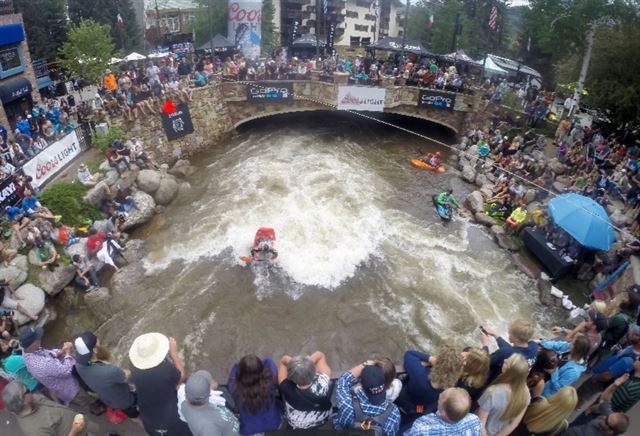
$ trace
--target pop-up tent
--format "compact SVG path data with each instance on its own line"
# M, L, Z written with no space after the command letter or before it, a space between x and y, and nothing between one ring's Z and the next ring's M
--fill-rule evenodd
M368 46L369 49L392 51L401 53L403 44L402 42L402 38L396 37L386 37ZM418 41L406 39L404 43L404 51L406 52L413 53L419 56L428 56L434 54L430 52Z
M461 49L457 50L457 51L440 56L449 61L467 63L476 65L479 64L470 57Z
M209 41L199 47L198 50L211 50L212 47L214 51L225 51L237 49L235 43L230 40L222 35L221 34L217 34Z
M321 49L325 44L321 42L318 43L317 39L315 34L310 33L306 33L292 42L292 47L297 48L314 48L318 45Z

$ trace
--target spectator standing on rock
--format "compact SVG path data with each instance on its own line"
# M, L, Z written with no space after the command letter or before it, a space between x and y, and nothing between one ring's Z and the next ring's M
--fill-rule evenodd
M423 436L427 435L440 436L481 436L481 421L475 414L469 413L471 408L472 402L470 396L464 389L458 388L448 388L440 396L438 402L438 409L436 413L432 413L417 419L409 430L404 433L404 436Z
M329 417L331 408L330 393L330 381L331 369L326 361L324 353L317 351L309 356L300 355L293 357L286 355L281 358L278 369L278 378L279 388L285 404L285 415L288 425L294 429L306 429L318 427L325 423Z
M98 343L98 339L92 332L86 331L76 338L74 342L76 360L75 369L81 379L88 387L107 406L113 409L121 410L130 418L137 418L139 414L136 404L137 398L130 388L125 372L120 368L109 363L110 355L109 351Z
M159 333L147 333L136 338L129 350L129 357L131 364L131 378L136 388L140 417L148 434L154 436L191 436L188 425L179 419L177 399L177 388L184 378L184 364L178 355L176 340Z

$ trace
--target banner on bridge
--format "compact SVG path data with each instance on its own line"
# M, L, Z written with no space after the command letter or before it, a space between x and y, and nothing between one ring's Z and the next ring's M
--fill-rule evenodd
M252 103L269 102L284 102L293 100L293 84L290 82L262 82L258 83L251 83L246 86L247 101Z
M52 177L67 165L72 162L81 151L77 135L75 130L58 141L52 144L38 154L23 166L24 174L32 177L34 187L39 187Z
M384 109L384 105L386 90L382 88L355 86L340 86L338 92L338 101L337 110L350 110L369 111L382 112Z
M168 140L171 141L192 133L194 132L193 124L192 121L188 106L183 103L177 105L175 111L171 114L163 113L161 117L163 127Z
M430 90L421 90L419 95L418 104L419 107L433 107L443 109L453 110L455 103L455 94L449 93Z
M18 195L17 195L15 183L12 177L6 179L0 183L0 207L3 211L7 206L13 206L19 203L20 199Z

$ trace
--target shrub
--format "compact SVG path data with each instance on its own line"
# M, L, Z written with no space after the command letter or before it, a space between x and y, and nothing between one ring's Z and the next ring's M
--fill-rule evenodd
M94 134L92 138L92 143L95 144L102 153L106 152L109 147L114 140L120 140L124 139L124 133L122 129L118 128L112 128L104 135L99 136Z
M82 226L87 219L95 220L101 219L101 215L99 211L95 206L88 204L83 201L83 197L88 189L81 184L73 182L57 182L49 187L39 196L39 200L56 215L62 215L61 221L67 225L77 227Z

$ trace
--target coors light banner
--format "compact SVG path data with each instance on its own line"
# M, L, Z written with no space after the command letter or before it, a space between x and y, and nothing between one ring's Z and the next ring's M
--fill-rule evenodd
M235 42L236 46L240 49L244 56L251 59L260 57L261 29L262 1L236 1L230 0L228 12L228 38Z

